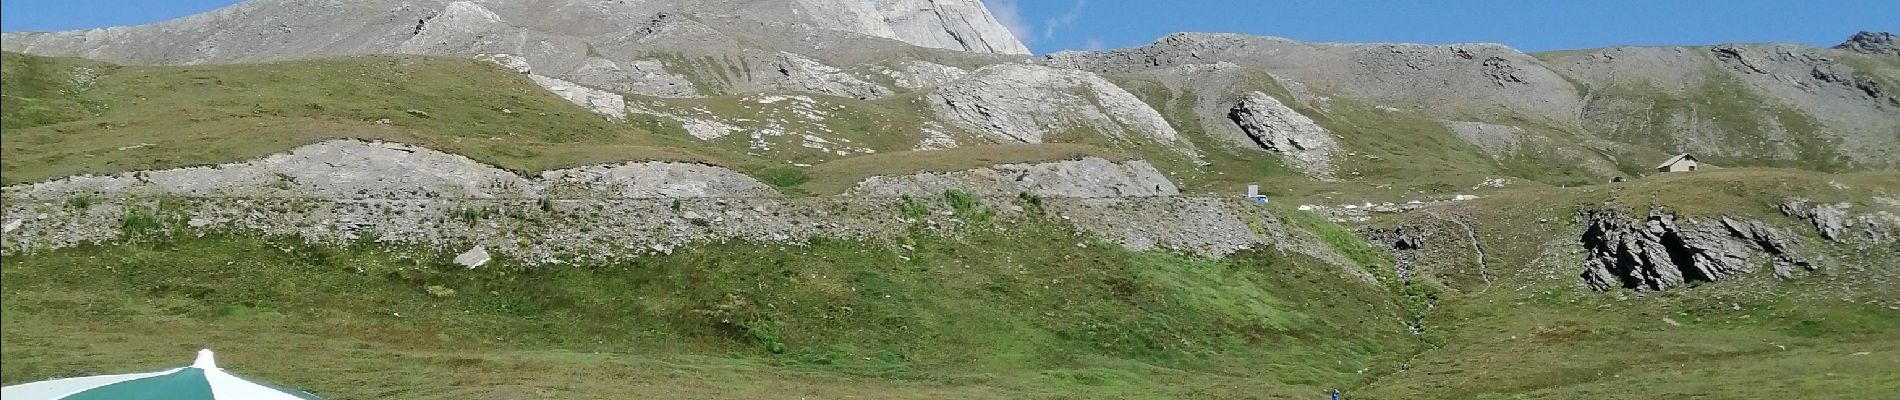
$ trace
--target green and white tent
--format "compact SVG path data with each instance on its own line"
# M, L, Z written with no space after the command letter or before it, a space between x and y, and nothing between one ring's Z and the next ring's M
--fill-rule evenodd
M303 392L279 388L233 375L216 366L213 353L209 350L201 350L196 361L188 367L150 373L98 376L62 379L22 384L0 388L0 398L7 400L321 400L316 396Z

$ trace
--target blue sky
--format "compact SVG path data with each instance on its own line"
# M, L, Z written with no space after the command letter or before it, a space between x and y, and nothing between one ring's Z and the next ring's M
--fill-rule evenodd
M1900 31L1900 0L983 0L1038 53L1069 49L1115 48L1144 44L1169 33L1181 31L1236 32L1329 42L1402 42L1425 43L1496 42L1531 51L1589 48L1616 45L1694 45L1733 42L1785 42L1831 47L1858 30ZM47 31L147 23L193 14L237 2L233 0L8 0L0 3L0 31Z

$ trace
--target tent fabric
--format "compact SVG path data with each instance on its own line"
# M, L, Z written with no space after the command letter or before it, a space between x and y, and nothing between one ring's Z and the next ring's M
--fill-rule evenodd
M65 400L184 400L217 399L210 384L206 379L206 371L198 368L184 368L168 374L125 381L84 390L56 399Z
M182 370L182 368L158 372L137 374L110 375L70 378L36 382L0 388L0 398L9 399L59 399L84 390L111 385L122 382L170 374Z
M7 400L275 400L321 400L307 393L280 389L231 374L216 366L212 352L204 349L193 366L152 373L102 376L64 379L30 383L0 388L0 396Z

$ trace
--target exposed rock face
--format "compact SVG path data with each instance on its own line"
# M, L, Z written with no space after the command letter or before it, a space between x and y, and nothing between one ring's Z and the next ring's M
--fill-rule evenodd
M1805 199L1789 199L1778 206L1785 215L1806 221L1812 224L1824 239L1840 243L1853 243L1863 245L1884 245L1900 239L1900 215L1888 210L1867 210L1863 207L1858 207L1862 212L1854 212L1857 208L1854 204L1845 202L1833 203L1813 203Z
M897 39L919 46L946 49L988 53L1028 55L1030 51L1021 41L995 18L980 0L878 0L877 9L894 32Z
M1231 109L1228 117L1261 148L1288 156L1287 161L1315 176L1328 177L1332 176L1331 155L1338 150L1338 145L1330 133L1311 119L1286 106L1277 99L1262 92L1254 92L1249 94Z
M742 128L720 120L681 115L655 110L639 104L630 103L627 110L628 114L634 114L650 116L655 118L668 119L678 122L688 135L700 140L715 140L739 132Z
M618 62L603 58L593 57L585 60L568 74L578 81L593 82L601 88L620 92L666 98L681 98L696 97L700 94L687 77L668 71L660 61L649 59L634 59Z
M525 58L510 54L483 54L475 56L477 60L485 61L528 75L533 82L555 94L577 105L616 121L623 120L627 111L625 97L608 91L591 88L560 79L534 74L532 67Z
M530 75L531 79L537 84L557 95L577 105L613 120L624 120L627 108L624 96L610 92L583 86L560 79L536 75Z
M985 168L945 173L923 173L905 176L882 176L865 179L846 193L855 196L882 197L934 197L952 189L964 190L980 196L993 197L1007 197L1027 193L1050 197L1105 198L1179 196L1179 188L1146 161L1113 162L1099 158L1090 157L1081 160L1034 164L1004 164Z
M537 185L543 195L556 198L601 198L762 197L777 197L779 192L753 178L725 168L696 164L653 162L601 165L545 172L540 175Z
M1776 276L1786 278L1799 270L1813 270L1814 266L1798 256L1799 244L1795 235L1758 221L1740 221L1725 217L1717 219L1685 217L1662 211L1654 211L1645 219L1632 218L1613 212L1596 212L1580 216L1588 226L1581 239L1586 253L1581 279L1590 288L1599 291L1618 289L1664 290L1697 282L1715 282L1754 271L1762 263L1772 263Z
M1158 112L1127 91L1094 74L1082 71L1018 64L1000 64L976 70L969 78L942 86L925 98L929 105L943 120L1001 143L1044 143L1048 137L1075 129L1089 129L1118 141L1138 143L1145 142L1167 147L1181 153L1198 156L1198 150L1175 130Z
M643 163L589 167L545 172L540 181L531 181L507 171L460 156L403 144L338 140L300 147L289 152L253 161L215 166L139 172L108 176L80 176L40 183L6 187L6 196L42 200L61 200L74 196L173 196L207 198L292 198L353 199L530 198L583 195L613 198L743 197L768 197L777 195L770 187L745 175L721 168L693 164ZM587 189L576 192L571 186L583 182Z
M475 56L476 60L489 62L501 67L523 74L530 74L534 72L532 67L525 58L511 54L480 54Z
M185 234L210 231L301 237L314 242L343 243L373 232L382 243L417 245L459 252L475 246L529 265L626 259L700 244L738 240L798 246L815 237L891 240L908 235L913 227L953 234L965 224L937 197L924 199L932 211L920 219L908 219L897 211L897 198L733 198L539 200L529 199L387 199L188 198L171 200L167 214L193 223L163 228ZM1220 199L1176 197L1134 198L1047 198L1037 214L1014 196L979 200L994 207L1001 221L1058 221L1137 251L1172 250L1215 258L1267 244L1344 265L1351 265L1319 241L1265 213L1267 208ZM16 227L0 240L7 252L56 249L120 239L122 221L129 210L151 210L157 203L132 199L103 199L89 208L73 208L60 201L8 200L0 216ZM466 210L500 210L491 214L469 214Z
M861 0L793 0L796 18L808 18L817 28L861 33L866 35L885 38L895 38L899 37L883 19L879 11L868 2Z
M58 248L112 240L124 234L120 222L134 211L166 213L163 230L181 232L221 231L296 236L319 242L353 241L373 232L381 242L467 249L455 262L480 267L495 251L531 265L581 260L613 260L708 242L740 240L795 244L817 236L880 240L898 237L918 228L953 232L965 224L936 197L953 186L969 189L997 211L997 218L1057 220L1139 251L1169 249L1216 257L1267 244L1344 264L1342 257L1269 215L1268 209L1234 200L1180 197L1175 186L1144 161L1113 163L1099 158L1033 165L1011 165L960 172L867 180L859 189L867 193L913 194L939 209L920 217L893 218L892 198L860 195L787 200L754 179L720 168L692 164L632 163L550 171L531 181L462 157L406 145L343 140L320 143L255 161L214 167L141 172L109 177L80 177L4 188L5 247L8 251ZM69 205L74 195L94 198L89 206ZM1017 197L1023 191L1040 194L1039 201Z
M942 126L934 121L930 121L925 123L921 130L924 136L913 149L917 151L941 150L957 148L961 145L956 139L944 131Z
M871 99L884 97L891 94L890 90L846 72L804 56L782 51L771 64L771 70L777 73L771 78L775 85L786 90L809 92L862 99Z
M1834 48L1874 55L1900 56L1900 37L1888 32L1874 32L1864 31L1858 33L1840 45Z
M899 87L913 90L926 89L935 87L962 79L970 73L964 69L923 61L907 61L893 69L883 69L879 72L891 77Z

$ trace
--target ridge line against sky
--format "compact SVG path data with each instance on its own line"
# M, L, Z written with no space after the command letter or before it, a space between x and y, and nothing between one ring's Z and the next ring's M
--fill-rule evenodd
M1635 45L1704 45L1724 43L1782 42L1822 47L1833 46L1858 31L1900 31L1900 0L1595 0L1591 1L1491 0L981 0L1038 55L1061 50L1087 50L1139 46L1174 32L1228 32L1284 37L1302 41L1356 43L1387 42L1422 43L1500 43L1530 52ZM234 0L10 0L0 3L0 31L54 31L152 23L204 12L238 2Z

